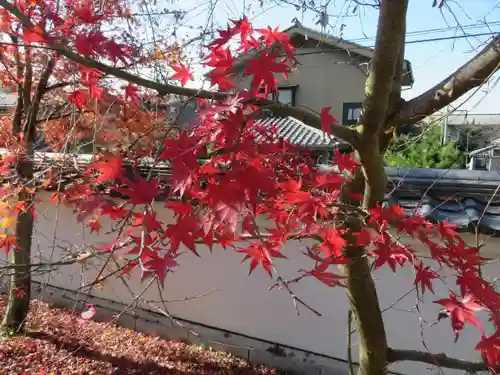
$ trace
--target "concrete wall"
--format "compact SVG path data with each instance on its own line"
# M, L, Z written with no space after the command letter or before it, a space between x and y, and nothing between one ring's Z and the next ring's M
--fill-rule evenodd
M162 297L170 314L188 321L238 334L242 337L264 340L289 346L328 357L346 360L346 328L348 307L344 291L339 288L329 288L312 279L304 280L293 287L295 293L322 314L321 318L301 307L298 317L288 292L268 289L274 282L260 268L248 277L248 264L240 265L242 256L229 249L214 248L212 255L206 247L200 247L200 259L187 250L179 259L180 267L168 277L161 295L155 285L144 291L147 281L140 283L138 271L124 280L113 278L92 291L92 295L127 305L139 294L147 301L159 301L148 305L140 301L136 305L151 310L164 307ZM481 358L473 349L479 336L475 329L467 327L456 344L452 342L454 337L449 320L444 320L432 327L426 326L436 320L440 306L432 302L448 295L447 285L437 281L435 287L436 297L426 292L425 303L420 304L421 320L415 308L416 294L412 291L413 271L408 268L400 270L395 276L388 268L374 272L390 345L396 348L425 350L421 340L422 334L429 349L434 352L443 352L450 356L471 360ZM55 260L81 249L87 244L102 245L109 244L115 237L104 224L101 235L91 234L77 223L71 210L65 207L56 208L50 201L48 193L41 192L33 251L35 259L44 261ZM94 258L86 263L69 266L35 277L42 285L46 284L75 291L94 280L102 266L102 260ZM297 241L287 244L283 252L290 259L277 262L278 272L286 279L294 278L298 269L314 266L301 253L305 245ZM428 373L431 366L408 362L392 365L389 369L411 375ZM484 256L497 257L499 240L488 238L482 251ZM499 262L492 262L482 270L486 277L493 278L500 274ZM160 219L169 222L173 219L162 203L157 203ZM329 368L336 368L336 373L347 373L346 364L338 361ZM111 261L103 274L111 273L114 267ZM465 236L467 241L473 241L472 236ZM445 371L451 375L458 371ZM356 359L356 345L353 350Z

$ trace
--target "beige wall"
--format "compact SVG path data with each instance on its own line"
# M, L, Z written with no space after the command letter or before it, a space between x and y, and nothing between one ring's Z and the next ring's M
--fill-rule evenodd
M186 251L179 259L180 267L167 278L163 294L171 314L185 319L267 340L340 358L346 359L346 327L348 306L344 291L339 288L329 288L312 279L304 280L293 287L295 293L324 316L319 317L304 309L297 315L291 299L286 291L268 290L273 282L263 270L259 269L249 276L247 263L241 264L242 255L230 249L226 250L216 247L211 255L206 247L200 247L201 259ZM390 345L400 348L425 350L421 341L421 322L426 344L433 351L464 359L479 359L479 355L473 349L479 337L477 330L467 327L457 343L453 343L454 335L447 318L431 328L421 321L417 312L414 308L417 300L415 292L409 292L413 287L414 274L411 268L400 269L395 276L390 269L384 268L374 274L384 315ZM60 259L63 254L89 244L109 244L115 236L104 232L108 229L105 225L101 234L91 234L75 221L75 215L66 207L56 208L50 201L49 194L41 192L33 251L35 258L47 261ZM35 278L49 284L70 289L77 289L82 285L94 280L102 264L101 260L95 259L85 264L68 266ZM105 283L103 290L94 290L95 295L129 304L134 296L142 292L147 282L139 282L139 272L134 272L130 278L125 280L111 279ZM297 275L297 269L312 267L313 263L301 254L305 245L299 242L291 242L282 250L289 259L276 262L278 271L287 280ZM422 316L429 324L435 321L440 307L432 301L448 296L447 284L436 282L435 287L436 296L426 292L425 301L419 305ZM391 370L411 375L421 375L429 372L430 365L407 362L390 366ZM489 238L482 251L484 256L497 257L500 240ZM483 269L483 274L491 279L500 274L500 263L493 262ZM144 293L144 299L160 301L158 289L154 286ZM161 220L171 221L172 217L161 202L156 205ZM463 374L457 371L446 371L446 375ZM186 301L178 301L189 297L202 296ZM474 237L466 235L465 239L472 242Z
M328 106L332 107L331 113L341 122L344 102L363 102L364 88L366 77L365 70L367 65L361 65L362 61L353 57L349 57L345 51L334 51L322 48L301 48L297 50L298 70L289 74L289 79L285 81L279 76L280 81L279 85L298 85L296 106L302 106L318 112L324 107ZM240 87L249 87L250 80L246 79L240 79Z

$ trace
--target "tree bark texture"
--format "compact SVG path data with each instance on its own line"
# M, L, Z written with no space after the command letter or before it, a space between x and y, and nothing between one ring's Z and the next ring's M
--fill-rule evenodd
M31 91L31 87L24 86L23 95L18 97L18 101L13 121L13 132L24 135L24 146L18 161L16 168L18 183L27 189L20 190L16 201L24 203L24 209L17 214L15 228L16 244L12 253L12 263L17 266L13 271L10 281L8 302L1 325L3 330L14 333L23 331L29 308L31 293L31 279L30 264L32 239L34 224L34 196L32 192L34 185L34 146L36 135L36 122L41 100L45 92L48 80L54 68L54 59L49 59L42 73L32 99L27 96L26 91Z
M408 0L383 0L380 5L380 9L375 51L366 85L362 113L357 129L361 138L356 153L362 164L362 171L356 175L351 183L347 185L343 197L343 203L356 204L348 196L353 193L363 194L363 208L367 209L372 208L383 199L387 183L383 160L384 149L380 143L381 133L385 131L389 106L400 93L400 78L402 59L400 55L404 49L405 28ZM359 375L377 375L386 374L388 365L386 333L375 284L371 274L371 268L364 248L359 246L348 246L344 253L352 260L342 268L347 280L346 292L356 322L359 352ZM348 220L347 231L347 242L353 244L356 240L348 233L359 232L364 224L361 217L357 216Z
M9 332L15 333L23 331L29 308L31 293L31 274L29 265L30 261L32 238L34 221L33 212L33 195L23 190L18 196L18 201L25 202L27 210L19 213L17 216L15 229L16 233L16 245L13 250L12 255L12 263L18 266L14 270L10 279L8 303L4 315L1 327ZM18 162L17 171L20 180L25 182L26 184L33 179L33 142L31 145L27 145L27 150Z

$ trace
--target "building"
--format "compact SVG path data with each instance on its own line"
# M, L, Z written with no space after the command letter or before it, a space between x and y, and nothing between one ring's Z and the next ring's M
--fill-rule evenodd
M255 121L255 127L273 128L276 132L276 135L293 145L305 148L319 162L328 162L331 158L334 148L339 147L343 150L350 149L347 143L334 139L321 130L310 126L299 120L290 116L284 117L268 116L264 116ZM165 110L168 121L175 124L181 129L185 130L190 128L196 121L197 113L199 106L195 100L184 101L180 100L165 105ZM264 139L258 135L257 141Z
M500 138L496 138L491 141L489 145L472 151L468 153L468 161L467 168L470 170L477 170L500 171Z
M331 113L344 125L356 124L360 114L365 91L365 84L369 65L374 53L373 49L313 30L297 23L283 31L291 36L291 42L296 48L295 56L298 62L297 68L290 72L286 82L282 77L278 76L278 95L275 99L286 104L303 107L318 112L324 107L331 106ZM413 85L414 79L411 69L411 63L405 59L403 78L403 87L409 87ZM239 88L248 88L250 83L249 79L241 74L237 77L237 84ZM242 62L244 57L240 57Z
M458 146L465 152L468 152L486 147L490 145L492 140L500 137L500 114L485 114L459 113L458 111L443 118L443 122L446 126L445 141L456 141Z

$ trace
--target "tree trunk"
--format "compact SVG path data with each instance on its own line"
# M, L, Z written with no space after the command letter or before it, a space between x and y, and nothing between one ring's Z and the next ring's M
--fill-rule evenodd
M359 136L356 155L362 166L361 170L345 188L342 197L343 203L358 206L362 204L351 199L352 193L363 195L362 208L369 209L374 207L384 198L387 182L383 158L391 133L387 134L389 119L389 115L400 101L402 67L404 59L404 43L408 0L381 0L374 58L371 62L369 75L366 84L362 113L357 129ZM345 255L350 258L350 262L341 268L347 279L346 293L356 322L359 352L359 375L383 375L387 373L388 361L387 355L388 347L386 334L375 283L372 277L370 264L364 248L356 245L356 239L351 233L358 233L364 225L363 219L358 214L349 218L345 226L348 245L345 250Z
M13 134L24 134L24 147L18 160L17 169L18 184L22 188L18 194L18 203L24 203L23 209L19 210L16 220L16 245L13 251L12 261L15 266L11 277L8 303L2 323L1 328L13 333L23 331L29 308L31 293L31 272L30 263L32 239L34 223L34 189L35 185L34 176L34 147L36 136L36 130L37 118L42 98L46 91L47 84L54 67L55 62L54 58L48 58L32 99L25 92L31 92L31 78L25 81L23 90L19 89L18 101L13 121ZM27 76L31 76L31 62L27 59ZM23 111L25 118L24 125L21 129ZM18 60L18 68L22 74L21 65Z
M20 211L17 216L16 221L16 245L12 253L12 263L16 266L13 270L10 281L8 303L4 315L1 327L3 331L11 333L17 333L24 330L24 326L29 309L31 290L30 258L34 219L33 213L34 207L34 202L33 195L23 189L18 195L18 202L25 202L26 211ZM19 179L23 186L28 188L32 185L33 175L33 143L27 142L26 152L20 158L17 169Z

